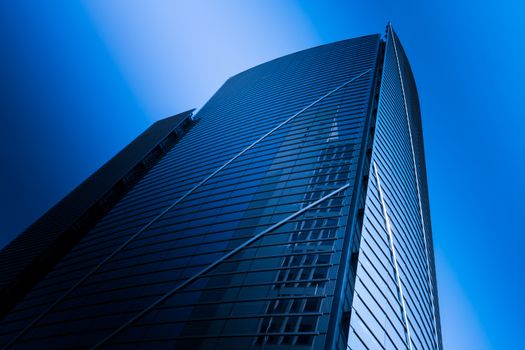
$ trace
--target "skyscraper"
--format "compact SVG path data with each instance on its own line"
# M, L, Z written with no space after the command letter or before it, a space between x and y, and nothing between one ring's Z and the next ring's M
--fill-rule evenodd
M267 62L230 78L195 116L191 111L159 121L0 252L0 292L1 300L0 345L7 349L59 349L80 348L103 349L278 349L442 349L420 113L417 92L410 66L397 36L389 24L384 40L380 35L365 36L308 49Z

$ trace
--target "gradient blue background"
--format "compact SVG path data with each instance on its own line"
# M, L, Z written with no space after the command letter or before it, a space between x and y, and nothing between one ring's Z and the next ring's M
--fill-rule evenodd
M313 46L356 36L384 32L387 21L391 19L410 59L419 89L422 108L444 342L445 349L523 349L525 302L524 260L525 231L522 220L524 214L525 144L525 72L523 68L525 60L525 6L519 2L445 1L423 4L419 1L230 1L160 1L96 0L81 2L64 1L40 2L0 1L0 165L0 247L8 242L154 121L203 104L228 77L250 67L282 55Z

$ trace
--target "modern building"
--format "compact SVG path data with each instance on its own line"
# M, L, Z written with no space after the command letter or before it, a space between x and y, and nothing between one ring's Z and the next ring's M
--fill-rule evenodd
M420 112L415 81L400 41L389 24L386 36L372 35L319 46L272 60L230 78L195 116L191 110L156 123L0 252L0 349L442 349L437 291Z

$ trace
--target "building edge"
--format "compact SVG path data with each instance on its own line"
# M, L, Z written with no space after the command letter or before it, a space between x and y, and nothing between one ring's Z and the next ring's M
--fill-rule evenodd
M194 108L187 111L155 122L119 152L14 239L0 251L0 320L4 317L43 276L80 240L82 236L124 196L166 152L170 150L178 141L196 122L193 118Z
M371 152L374 134L383 65L385 42L380 38L377 50L376 64L365 122L357 172L353 189L351 195L352 200L346 224L346 232L342 250L341 265L338 275L334 296L334 302L332 306L330 322L328 328L325 350L338 349L346 349L346 343L349 335L350 317L353 295L353 287L355 283L357 262L359 250L360 236L365 203L370 165Z

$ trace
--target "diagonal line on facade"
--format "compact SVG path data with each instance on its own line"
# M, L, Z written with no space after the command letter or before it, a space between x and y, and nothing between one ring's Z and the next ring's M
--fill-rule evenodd
M154 223L165 215L169 211L180 203L201 186L210 180L214 176L266 138L273 133L321 101L372 71L372 68L366 70L328 92L311 103L278 125L244 149L213 172L196 185L170 205L114 250L78 281L74 285L61 295L41 313L5 345L4 350L10 348L13 344L36 324L62 301L91 276L96 272L107 262L149 228Z
M384 218L386 228L389 236L389 240L391 252L391 256L394 267L395 274L398 290L398 294L401 304L402 314L405 325L406 337L407 344L409 349L412 350L412 345L409 324L406 309L405 301L398 265L395 247L394 244L392 229L385 202L381 185L380 179L378 175L377 166L374 160L373 165L374 174L376 181L377 185Z
M234 255L252 243L258 240L268 233L278 228L286 223L333 196L343 191L348 188L351 184L346 184L298 211L294 213L251 238L210 264L200 271L172 289L147 307L138 313L90 349L93 350L97 349L115 336L138 320L155 307L163 302L178 291L182 289L204 275L225 260Z
M401 71L395 38L391 23L389 26L390 36L392 39L400 82L403 99L403 104L406 117L411 148L411 152L413 163L414 174L418 199L418 207L421 221L425 251L426 262L428 282L429 286L432 311L432 316L435 340L434 338L436 348L439 348L439 344L437 331L436 312L434 302L434 290L430 270L429 251L427 241L427 237L424 218L422 210L422 207L419 181L416 164L414 147L410 119L407 104L403 78Z

